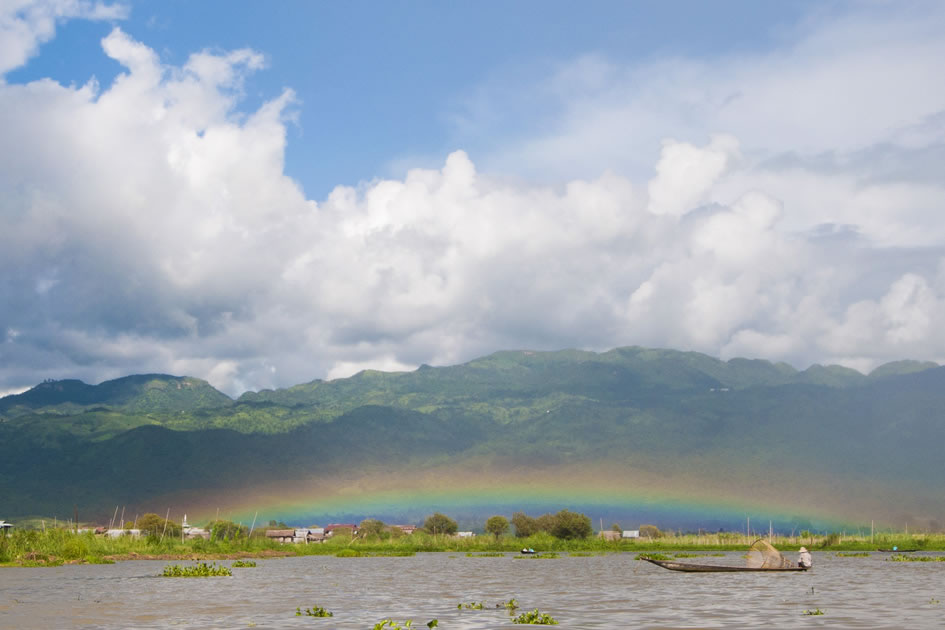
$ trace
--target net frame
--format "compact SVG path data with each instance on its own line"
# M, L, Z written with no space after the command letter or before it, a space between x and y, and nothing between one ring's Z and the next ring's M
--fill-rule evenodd
M750 568L762 568L766 569L787 568L793 566L791 562L783 556L780 552L764 539L757 539L751 546L746 556L747 566Z

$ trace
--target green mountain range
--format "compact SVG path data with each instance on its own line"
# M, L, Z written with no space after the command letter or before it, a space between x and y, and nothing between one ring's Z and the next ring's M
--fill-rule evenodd
M744 359L721 361L699 353L629 347L599 353L571 350L555 352L504 351L460 365L394 373L366 371L345 379L312 382L284 389L248 392L234 400L197 378L139 374L91 386L76 380L46 381L24 393L0 398L0 516L67 514L78 504L89 515L110 514L116 504L140 506L143 512L161 496L225 494L293 479L433 474L483 462L506 471L518 466L549 473L588 467L636 470L669 478L667 488L688 492L705 480L707 493L729 485L733 496L757 497L762 488L779 488L794 497L793 483L817 481L816 502L830 504L829 483L852 498L845 485L883 501L899 501L906 517L945 522L945 503L938 490L945 468L940 455L945 436L945 367L907 360L883 365L868 375L837 366L813 366L801 372L786 364Z

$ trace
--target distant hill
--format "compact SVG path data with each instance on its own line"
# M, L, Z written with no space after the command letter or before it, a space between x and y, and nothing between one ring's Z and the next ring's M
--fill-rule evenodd
M191 377L181 377L158 374L128 376L104 382L98 385L88 385L78 380L52 380L44 382L23 393L0 398L0 415L13 416L40 412L65 414L78 413L94 407L137 413L191 412L202 409L227 407L233 402L229 397L215 389L205 381Z
M556 352L503 351L461 365L392 373L368 370L346 379L316 381L284 389L245 393L234 401L199 379L161 375L130 376L93 386L72 380L45 382L22 394L0 398L0 494L6 514L65 513L78 502L87 511L108 512L117 503L145 506L153 499L182 492L233 495L252 487L309 478L386 480L419 475L430 483L459 466L482 467L512 484L515 478L502 470L554 471L633 466L664 479L679 492L689 492L694 478L729 485L754 501L761 486L793 492L792 480L826 480L840 488L873 486L879 504L903 501L907 493L885 495L893 487L936 498L943 471L940 449L945 440L945 367L905 360L877 368L869 376L838 366L813 366L801 372L783 363L746 359L718 360L699 353L629 347L599 353L571 350ZM826 485L813 491L807 507L835 502ZM920 504L945 522L945 500L934 499Z

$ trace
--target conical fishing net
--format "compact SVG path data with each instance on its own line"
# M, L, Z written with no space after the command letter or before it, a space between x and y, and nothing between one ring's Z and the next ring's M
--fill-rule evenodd
M747 555L747 567L752 568L784 568L791 567L792 563L788 560L776 549L766 541L758 539L751 547Z

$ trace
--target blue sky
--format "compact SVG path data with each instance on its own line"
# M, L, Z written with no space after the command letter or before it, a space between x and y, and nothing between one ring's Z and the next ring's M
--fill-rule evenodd
M290 127L285 172L300 182L310 198L321 199L339 184L350 185L382 176L403 176L405 161L438 164L449 151L462 147L474 160L500 137L502 143L554 114L539 108L502 117L486 138L466 131L454 122L483 83L529 81L583 55L596 54L621 63L675 56L702 58L766 50L786 40L801 22L839 10L830 2L598 2L579 9L571 2L316 2L240 3L211 1L132 2L125 19L97 21L71 20L58 25L55 39L44 45L26 65L7 75L9 83L49 77L64 83L83 84L93 76L106 86L123 68L102 53L98 42L117 24L130 35L152 47L166 64L181 65L191 53L202 49L227 50L249 47L265 55L267 67L247 78L241 110L251 111L286 87L293 88L297 99L295 124Z
M345 376L365 368L402 370L461 362L504 348L604 350L624 345L660 346L789 362L797 367L836 363L864 371L899 358L945 361L945 235L945 82L940 81L945 9L939 2L656 2L373 3L95 2L83 0L18 0L0 7L0 353L0 393L20 390L47 378L80 378L91 383L132 373L162 372L202 377L229 393Z

